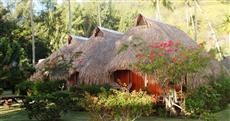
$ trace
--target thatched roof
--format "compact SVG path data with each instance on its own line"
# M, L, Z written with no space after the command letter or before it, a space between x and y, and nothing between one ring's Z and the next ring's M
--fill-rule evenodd
M222 61L221 61L228 70L230 73L230 56L225 57Z
M115 41L123 35L123 33L101 27L96 27L93 32L92 36L90 37L88 41L83 40L85 44L80 44L72 43L69 45L64 46L64 47L57 51L53 53L46 59L36 66L37 70L37 72L29 79L33 80L44 79L45 75L41 72L45 67L51 63L53 63L57 62L57 60L70 60L71 57L72 59L72 66L67 70L69 71L62 72L60 73L58 72L51 76L49 74L49 78L54 79L63 79L67 80L70 76L70 75L75 73L76 72L80 73L79 74L79 78L78 79L79 83L96 84L98 84L107 83L108 79L108 73L105 72L105 65L109 63L111 59L111 58L115 56L115 52L113 51L115 46ZM74 54L78 53L81 52L81 55L75 57Z
M85 44L80 46L80 47L75 49L74 52L78 52L81 51L82 55L74 60L73 62L73 66L70 73L79 72L79 76L78 79L79 83L93 84L97 84L108 83L109 79L109 75L105 70L105 65L107 65L115 55L114 49L116 40L117 40L124 34L119 32L100 27L96 27L93 32L93 34L90 38Z
M72 51L76 48L78 48L81 44L82 43L87 41L89 39L87 38L78 36L74 36L73 38L75 42L70 44L70 45L67 44L63 46L63 47L58 50L54 52L48 57L44 59L40 62L36 64L35 69L36 67L36 71L30 78L30 80L42 80L47 76L43 74L45 73L43 72L45 68L49 65L53 63L55 63L59 60L62 60L63 58L67 60L69 60L71 55L73 55ZM55 76L49 78L56 79L64 79L68 78L69 73L62 73L62 75L58 74Z
M116 50L118 51L125 44L129 45L130 42L137 43L138 45L138 40L142 40L146 42L148 45L148 43L152 43L166 41L170 40L179 42L185 46L194 46L194 47L198 46L195 41L192 40L187 34L173 26L166 24L161 23L147 18L140 14L139 14L136 20L136 22L135 27L131 28L122 38L117 41L116 42ZM128 48L128 49L116 55L111 62L107 65L106 70L110 73L112 73L117 70L123 70L130 69L130 64L136 61L136 52L133 48L129 47ZM208 73L212 73L212 71L215 71L215 73L218 73L220 69L220 65L219 67L216 60L211 63L216 63L214 64L216 65L209 67L213 69L209 69L205 72ZM196 79L198 80L194 80L194 82L197 81L204 83L198 79L204 79L205 83L207 80L202 78ZM200 76L199 73L198 76Z
M135 26L128 31L123 37L116 42L116 48L117 52L124 44L127 44L133 41L134 42L139 40L144 41L147 43L153 43L158 42L171 40L173 41L177 41L186 46L197 46L196 42L191 39L187 34L173 26L161 23L147 18L140 14L139 14L136 20L135 25ZM127 68L129 64L135 61L136 57L135 58L136 53L132 48L128 48L128 50L119 54L111 61L109 66L107 67L108 71L112 72L116 70L123 69Z
M89 40L90 39L85 37L79 36L71 35L73 41L70 43L72 44L76 43L79 44L83 43Z

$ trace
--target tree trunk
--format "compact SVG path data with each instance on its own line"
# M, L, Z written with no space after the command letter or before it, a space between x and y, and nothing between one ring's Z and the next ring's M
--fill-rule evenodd
M161 17L160 16L160 5L159 0L156 0L156 20L159 21L160 21Z
M224 58L223 52L222 54L221 48L219 44L219 39L218 41L217 36L212 25L207 16L205 16L205 18L212 33L213 38L215 42L216 49L221 60L222 59ZM202 10L198 3L196 2L198 1L194 1L195 6L196 6L201 13L203 13L204 16L204 11L202 11Z
M100 2L97 8L98 13L97 11L98 15L97 14L98 17L98 23L100 27L101 25L101 21L100 8Z
M31 25L32 39L32 61L34 67L35 65L35 46L34 33L34 28L33 15L33 0L31 0L30 3L30 15Z
M71 8L71 4L70 0L68 0L68 4L69 10L68 9L69 13L69 33L71 36L72 30L72 15Z
M194 39L197 43L197 7L198 6L194 5ZM194 4L195 4L195 3L194 2Z

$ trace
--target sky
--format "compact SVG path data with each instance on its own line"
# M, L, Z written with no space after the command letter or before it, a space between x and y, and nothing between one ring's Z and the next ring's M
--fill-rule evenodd
M39 0L33 0L34 6L34 10L37 11L41 11L42 9L42 7L40 3L39 5ZM7 5L7 2L12 0L0 0L1 1L2 1L4 7L8 6ZM81 3L85 0L72 0L70 1L75 1L79 3ZM63 0L57 0L58 5L59 4L62 4L63 2Z

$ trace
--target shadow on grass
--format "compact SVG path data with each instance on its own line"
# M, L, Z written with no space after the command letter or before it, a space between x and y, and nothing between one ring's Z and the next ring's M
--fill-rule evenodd
M4 114L0 114L0 117L1 121L32 121L34 120L28 119L27 114L26 112L21 110L16 110L18 111L11 111Z

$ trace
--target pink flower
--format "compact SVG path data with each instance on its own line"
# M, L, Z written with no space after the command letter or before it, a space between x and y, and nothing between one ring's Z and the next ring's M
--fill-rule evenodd
M171 46L175 43L171 40L169 40L167 43L168 46Z
M167 51L165 52L172 53L175 51L173 49L169 48L165 50Z
M159 45L160 47L164 47L164 42L160 42Z
M160 52L159 55L163 57L164 56L166 55L162 52Z

